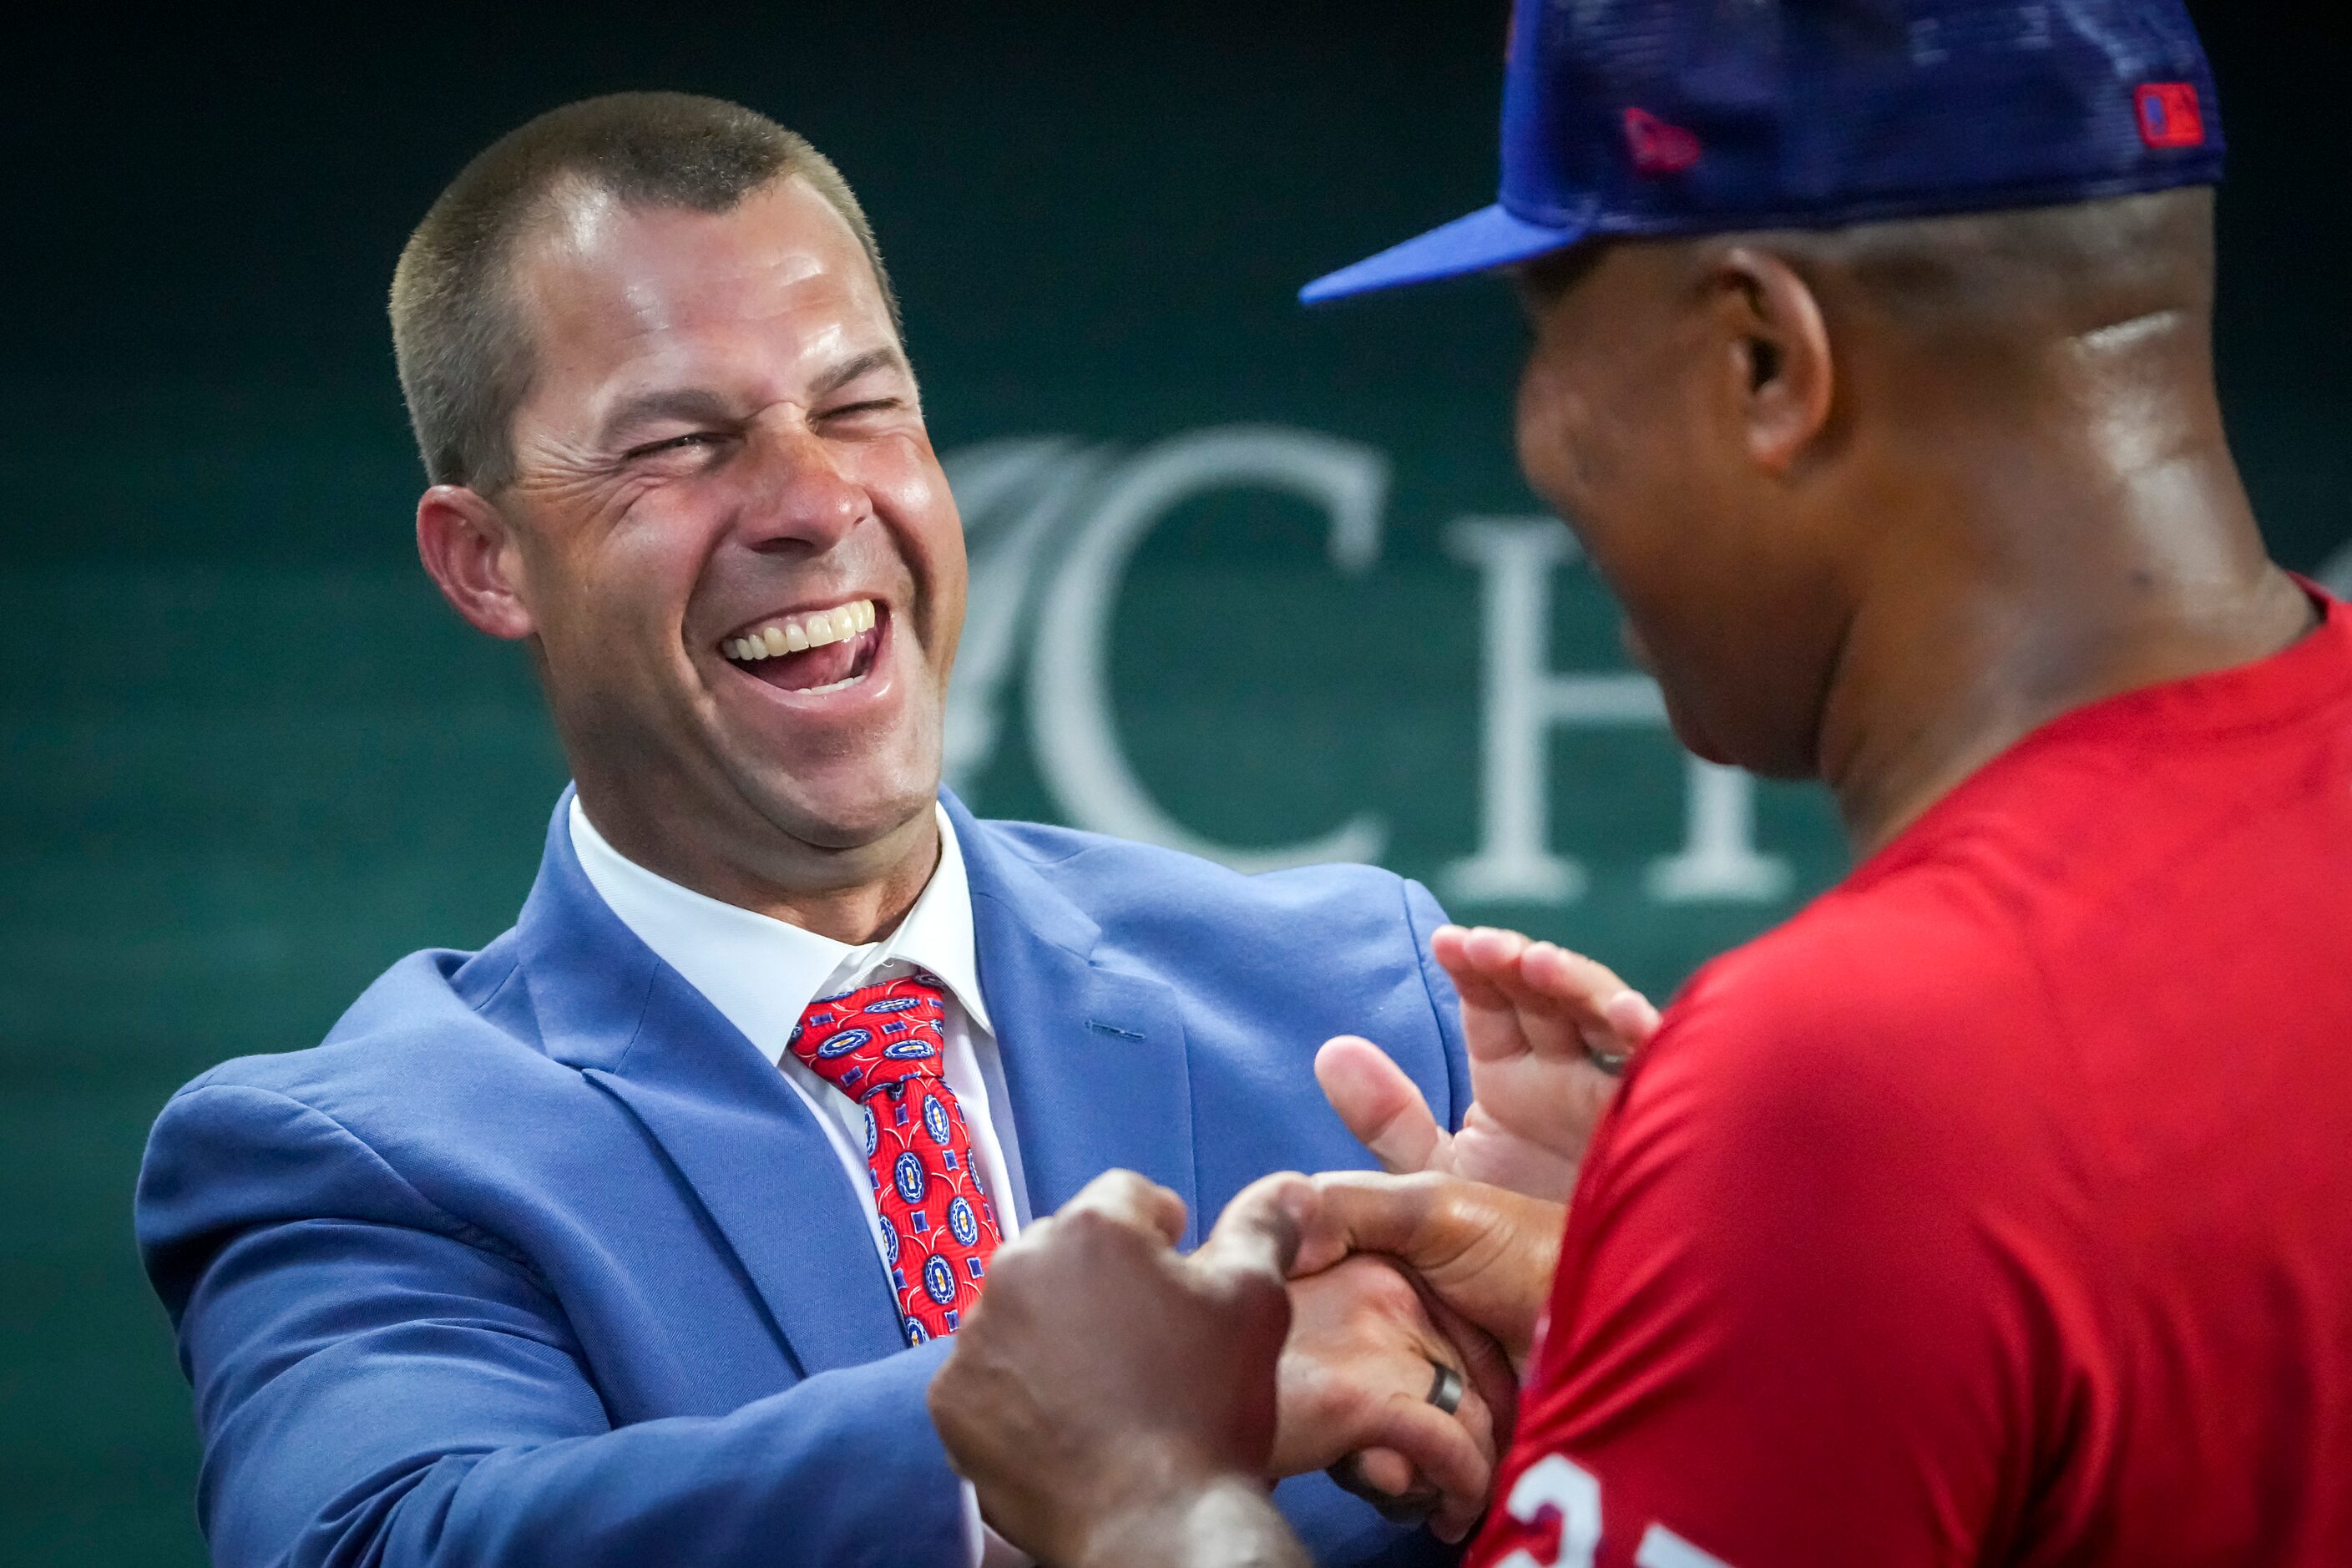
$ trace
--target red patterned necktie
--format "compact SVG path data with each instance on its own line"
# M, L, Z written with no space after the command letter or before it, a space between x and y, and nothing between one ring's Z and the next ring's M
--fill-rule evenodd
M869 985L812 1002L787 1044L793 1057L862 1105L866 1114L866 1153L877 1202L885 1259L890 1270L905 1335L911 1345L953 1331L980 1293L988 1260L1002 1237L996 1216L973 1164L970 1134L960 1104L943 1077L944 994L931 976L918 971L916 976Z

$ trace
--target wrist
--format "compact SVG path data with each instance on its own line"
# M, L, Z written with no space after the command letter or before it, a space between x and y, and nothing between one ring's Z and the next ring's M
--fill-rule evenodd
M1068 1568L1303 1568L1308 1560L1274 1505L1265 1480L1235 1472L1171 1469L1149 1489L1127 1494L1097 1520L1076 1552L1064 1560Z

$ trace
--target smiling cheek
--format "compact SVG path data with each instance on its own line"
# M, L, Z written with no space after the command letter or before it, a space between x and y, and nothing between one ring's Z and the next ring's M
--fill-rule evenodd
M670 727L663 714L701 705L700 679L684 634L687 612L708 551L710 501L689 484L644 486L595 517L576 519L561 553L565 603L559 637L549 637L550 680L590 697L615 722L641 734Z
M1610 449L1606 423L1596 403L1579 387L1568 370L1538 360L1530 364L1521 382L1517 410L1517 447L1523 473L1537 494L1572 531L1606 577L1615 551L1612 495L1618 467Z
M1671 431L1679 422L1658 404L1644 404L1633 376L1612 378L1606 385L1587 384L1570 366L1537 359L1523 376L1517 407L1517 442L1522 467L1533 489L1570 525L1620 605L1629 656L1662 683L1674 728L1688 748L1714 761L1719 751L1685 700L1687 638L1676 620L1691 500L1681 481L1685 456L1673 449Z
M942 687L951 666L964 616L967 566L961 518L943 474L927 440L916 435L877 443L866 456L862 479L878 518L891 535L912 578L917 594L915 629L926 663Z

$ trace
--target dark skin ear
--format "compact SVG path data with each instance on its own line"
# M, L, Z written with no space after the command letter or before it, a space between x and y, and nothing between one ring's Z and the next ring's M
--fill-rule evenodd
M415 537L422 563L447 600L475 628L509 641L530 637L538 628L523 596L525 569L512 525L493 503L478 492L463 486L439 485L429 488L419 501Z
M1812 289L1796 270L1780 258L1748 247L1734 247L1711 260L1704 286L1727 350L1723 363L1723 391L1744 429L1748 454L1762 470L1776 478L1788 474L1829 423L1834 386L1832 354L1822 311Z

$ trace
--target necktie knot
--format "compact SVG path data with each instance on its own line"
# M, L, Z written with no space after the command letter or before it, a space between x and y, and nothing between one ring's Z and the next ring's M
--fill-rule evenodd
M788 1051L819 1076L862 1104L883 1091L899 1092L912 1080L942 1080L944 993L926 977L909 976L824 997L811 1003L788 1041Z

